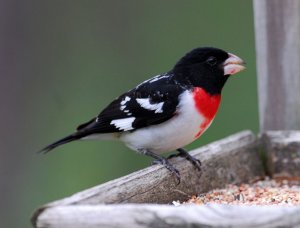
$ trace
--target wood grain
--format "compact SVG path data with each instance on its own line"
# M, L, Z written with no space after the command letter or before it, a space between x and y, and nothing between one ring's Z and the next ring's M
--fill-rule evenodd
M259 100L259 108L260 126L261 132L268 130L300 130L300 37L300 1L296 0L274 0L270 1L266 0L254 0L255 35L256 39L257 68Z
M203 193L215 188L220 188L230 183L236 183L247 182L258 176L264 176L263 166L258 153L258 141L255 135L249 131L244 131L215 142L195 150L190 153L202 161L202 171L201 175L190 163L182 158L175 158L170 161L177 167L181 174L181 182L178 186L176 178L170 175L169 171L160 165L155 165L123 177L78 193L72 196L46 205L37 210L33 218L33 224L42 219L41 215L55 207L75 205L87 205L131 203L169 203L175 200L185 200L192 195Z
M168 205L152 205L134 204L132 205L129 204L125 205L96 205L60 206L47 209L40 217L37 223L37 227L50 228L56 228L60 227L65 228L96 228L101 227L120 228L118 227L128 228L177 227L265 227L300 227L300 207L261 206L250 206L220 205L214 204L203 206L196 205L182 206L177 207Z
M274 177L291 177L300 178L300 131L268 131L262 135L262 139L266 153L267 153L267 159L268 163L267 165L269 174Z

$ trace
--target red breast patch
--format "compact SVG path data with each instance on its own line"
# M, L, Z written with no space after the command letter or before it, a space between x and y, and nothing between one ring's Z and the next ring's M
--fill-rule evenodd
M198 138L206 129L208 127L215 116L219 106L221 99L221 95L211 95L208 93L203 89L199 87L196 87L193 91L193 97L195 102L195 106L197 110L205 119L199 127L200 127L200 131L195 135L195 138Z

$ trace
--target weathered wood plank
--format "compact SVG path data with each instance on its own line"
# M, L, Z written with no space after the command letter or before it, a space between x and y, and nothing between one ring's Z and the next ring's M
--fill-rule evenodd
M257 67L258 81L259 103L260 128L262 132L268 130L300 130L300 36L300 1L296 0L254 0L255 31L256 41Z
M300 207L259 206L218 205L214 204L203 206L193 205L176 207L167 205L152 205L134 204L132 205L129 204L125 205L91 205L61 206L50 208L43 213L39 218L37 222L37 227L50 228L93 228L104 227L117 228L122 227L126 228L179 227L263 227L300 227Z
M278 177L296 177L300 178L300 131L268 131L262 135L262 139L267 156L267 165L268 171L271 176Z
M169 171L160 165L156 165L92 188L78 193L70 197L46 205L37 211L33 219L33 223L37 218L39 221L41 214L53 207L72 205L85 205L125 203L169 203L175 200L186 200L189 196L209 191L211 189L224 187L227 183L236 183L247 182L255 177L264 175L263 166L258 154L258 141L255 135L249 131L244 131L195 150L190 153L202 161L202 175L199 175L198 171L187 161L182 158L176 158L171 160L181 173L181 182L178 186L176 179L170 175Z
M202 161L202 175L187 161L182 158L176 158L172 161L181 173L181 182L178 186L176 178L172 176L168 170L161 165L152 166L123 177L84 191L62 200L52 203L51 206L61 205L78 204L118 203L170 203L175 197L180 200L185 198L190 195L207 191L214 188L222 187L229 183L239 183L247 181L256 176L264 176L261 160L260 162L257 152L257 140L255 135L248 131L246 131L228 137L224 139L192 151L191 154Z

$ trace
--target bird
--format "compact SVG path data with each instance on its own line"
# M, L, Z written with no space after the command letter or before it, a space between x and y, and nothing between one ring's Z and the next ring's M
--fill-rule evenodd
M149 79L141 83L134 88L124 93L115 99L95 117L89 121L78 126L75 132L43 148L40 152L46 153L61 145L78 140L92 139L105 140L119 140L132 150L155 159L154 164L161 164L171 172L180 181L180 173L168 159L170 157L179 156L183 157L192 163L197 170L201 171L201 161L195 158L186 151L183 147L191 143L202 135L206 131L213 121L215 117L221 101L221 93L223 87L231 75L235 74L245 69L245 62L239 57L233 54L218 48L210 47L199 47L192 50L179 59L172 69ZM166 158L161 154L172 151L179 152Z

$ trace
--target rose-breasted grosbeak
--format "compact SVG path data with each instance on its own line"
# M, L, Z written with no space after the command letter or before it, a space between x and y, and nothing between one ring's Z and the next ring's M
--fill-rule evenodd
M243 60L236 56L216 48L205 47L203 48L197 48L188 53L177 62L173 69L143 82L133 89L123 94L110 103L97 117L79 126L76 132L44 148L42 152L47 152L63 144L80 139L117 139L123 142L130 148L136 151L156 159L174 174L180 182L180 175L177 169L165 158L160 155L162 153L177 150L180 155L191 161L193 165L200 170L200 161L194 158L185 151L182 147L192 142L202 135L205 130L210 126L217 112L221 99L221 91L229 76L245 69Z

